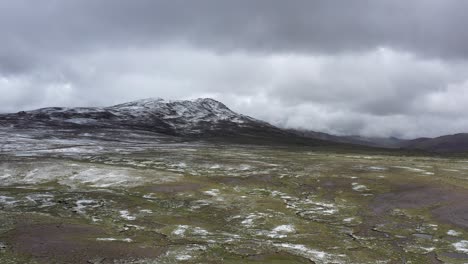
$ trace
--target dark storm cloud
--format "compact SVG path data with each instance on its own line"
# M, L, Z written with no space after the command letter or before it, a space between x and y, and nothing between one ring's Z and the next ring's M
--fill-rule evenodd
M151 96L177 99L210 96L223 101L237 110L282 126L300 127L342 134L421 136L468 131L468 124L464 115L468 110L464 100L468 98L468 32L463 27L468 24L468 1L444 0L390 0L322 1L242 0L238 1L200 0L195 1L177 0L158 1L154 0L48 0L44 1L22 0L0 0L0 112L54 105L105 105Z
M174 41L187 41L200 47L222 51L243 50L262 52L326 52L330 53L367 50L380 46L387 46L430 56L459 58L468 56L468 33L463 26L468 24L468 18L465 14L468 2L459 0L423 0L405 1L401 0L313 1L304 0L286 1L279 0L233 1L203 0L193 1L175 0L167 1L141 0L137 1L119 0L32 1L28 0L6 1L0 1L0 26L4 45L12 51L24 52L33 51L41 51L46 53L78 51L88 48L105 48L109 46L148 45L156 45L161 42Z

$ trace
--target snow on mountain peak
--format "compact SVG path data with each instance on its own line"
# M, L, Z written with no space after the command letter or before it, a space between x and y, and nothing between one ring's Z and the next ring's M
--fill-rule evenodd
M233 124L242 125L248 122L254 121L254 119L234 112L222 103L210 98L201 98L193 100L166 100L159 98L148 98L104 108L105 110L121 118L139 122L140 123L150 123L156 119L161 121L178 131L190 131L194 132L201 126L205 127L209 126L213 127L226 122Z
M160 118L171 119L183 117L197 121L208 118L211 119L205 121L215 121L220 119L223 120L242 116L232 111L222 103L210 98L201 98L193 100L165 100L161 98L148 98L108 107L106 109L116 114L129 114L134 116L151 115L158 114Z
M134 107L151 107L156 105L165 101L163 98L159 98L157 97L155 98L147 98L133 101L120 104L112 106L112 107L109 108L115 108Z
M148 98L106 107L84 107L70 108L56 107L46 108L10 115L11 120L15 120L22 125L31 125L34 121L43 124L51 124L56 126L73 124L74 125L98 127L127 127L143 129L176 135L199 135L221 130L232 134L240 128L257 127L271 127L266 123L234 112L222 103L210 98L202 98L191 100L165 100L161 98Z

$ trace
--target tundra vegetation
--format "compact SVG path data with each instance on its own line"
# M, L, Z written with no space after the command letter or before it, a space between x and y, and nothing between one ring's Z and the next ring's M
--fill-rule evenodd
M143 131L92 129L80 132L64 130L53 133L10 129L1 131L2 142L0 160L0 263L444 263L465 263L468 259L468 159L461 157L440 157L394 151L389 152L271 144L258 145L199 140L187 140Z

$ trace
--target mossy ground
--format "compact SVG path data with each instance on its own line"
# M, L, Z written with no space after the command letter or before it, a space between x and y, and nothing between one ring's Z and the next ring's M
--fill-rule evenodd
M56 260L78 263L94 262L99 263L438 263L464 263L468 261L468 250L453 245L468 239L468 230L464 225L446 218L464 219L457 210L468 210L458 204L459 200L468 197L468 162L461 158L446 158L358 153L335 153L328 151L318 151L311 148L183 143L185 144L168 144L149 150L70 156L44 155L28 157L2 156L1 167L4 172L0 189L0 263L52 263ZM102 248L102 256L95 252L65 255L67 250L57 251L56 256L43 256L32 244L22 243L25 234L21 230L32 230L41 225L61 225L85 228L95 228L93 232L75 232L73 228L62 230L63 234L57 239L68 246L70 251L84 250L85 240L89 245ZM41 236L41 252L51 252L57 241L49 241L47 236ZM439 207L458 205L445 218L437 214ZM415 186L407 191L405 186ZM436 190L433 198L429 192Z

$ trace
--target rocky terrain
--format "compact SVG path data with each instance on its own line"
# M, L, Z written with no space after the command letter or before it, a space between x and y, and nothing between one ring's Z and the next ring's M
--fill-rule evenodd
M468 160L462 156L450 157L367 148L311 140L321 144L276 144L273 139L282 139L290 133L260 121L234 113L218 102L208 99L192 101L167 101L151 99L103 108L49 108L0 116L0 263L373 263L467 263L468 254ZM248 141L222 140L238 133L254 142L260 137L269 137L268 144L252 144ZM258 137L257 130L269 131Z
M410 140L406 140L395 138L387 138L352 136L338 136L314 131L279 128L260 120L234 112L222 103L209 98L202 98L194 100L166 100L159 98L149 98L108 107L79 107L75 108L55 107L46 108L9 114L0 114L0 126L30 129L45 127L80 129L99 128L117 128L148 131L186 138L207 138L220 137L226 140L235 139L242 140L293 143L304 145L344 145L364 146L380 148L418 150L433 152L468 152L468 134L449 135L436 138L421 138Z
M252 136L266 134L273 136L279 136L289 134L265 122L233 112L223 104L215 100L206 98L189 101L167 101L163 99L158 98L154 99L145 99L104 108L90 107L82 107L72 108L56 107L46 108L30 111L22 111L18 113L0 115L0 126L12 126L16 128L32 128L44 126L66 128L125 128L135 130L143 130L178 136L193 136L234 135L252 134Z

